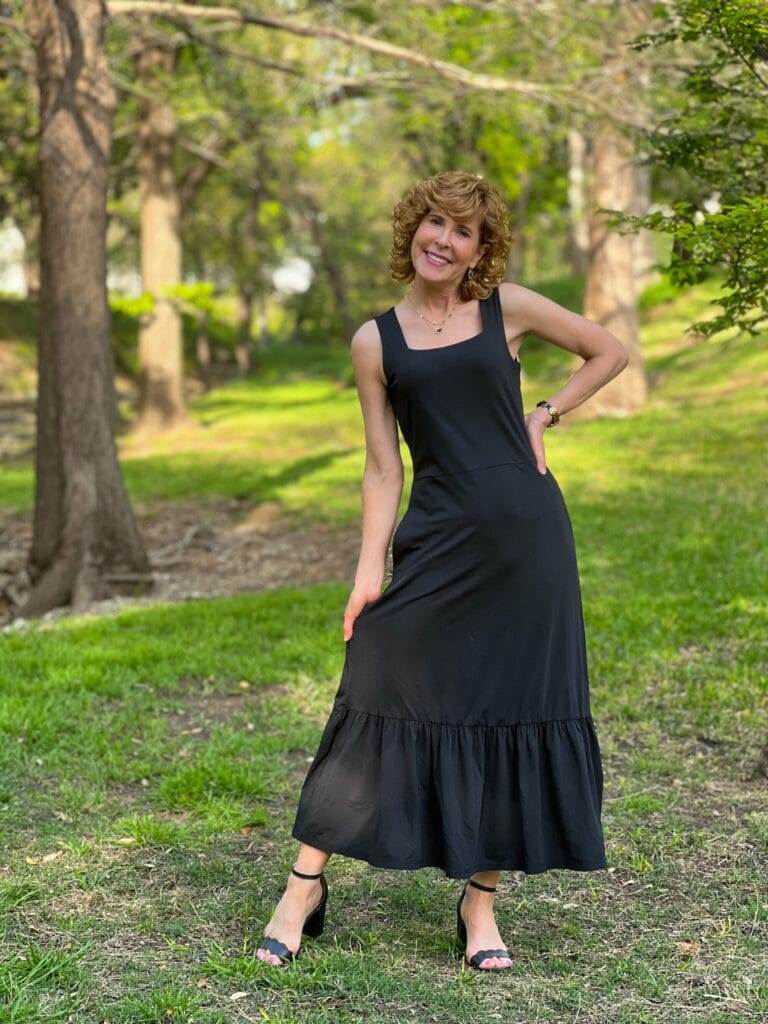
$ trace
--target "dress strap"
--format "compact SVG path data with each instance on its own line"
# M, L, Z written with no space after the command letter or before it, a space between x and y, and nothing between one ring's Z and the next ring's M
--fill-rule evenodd
M501 305L498 284L492 290L486 301L488 305L492 321L500 330L506 341L506 337L504 332L503 317Z
M374 317L380 335L382 350L382 361L385 378L389 384L393 374L396 355L400 344L400 330L393 307Z
M497 284L488 297L488 303L491 322L508 358L519 365L520 361L511 355L507 342L499 291L499 287Z

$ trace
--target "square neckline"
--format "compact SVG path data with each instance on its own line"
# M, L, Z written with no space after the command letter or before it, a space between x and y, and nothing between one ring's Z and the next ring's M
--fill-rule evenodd
M454 348L480 339L486 332L489 327L486 310L486 303L493 297L493 292L488 296L478 300L481 315L482 325L481 331L474 335L446 345L436 346L425 348L413 348L408 345L405 335L394 305L391 308L393 320L402 344L406 351L410 353L417 353L437 351ZM520 360L509 352L505 336L504 343L510 360L515 366L521 367Z
M488 326L486 317L485 304L489 297L478 300L480 310L482 325L481 331L470 337L445 345L426 347L428 348L412 348L408 344L401 324L394 305L392 308L393 317L402 343L406 350L410 352L428 352L451 348L476 340L482 336L486 331Z

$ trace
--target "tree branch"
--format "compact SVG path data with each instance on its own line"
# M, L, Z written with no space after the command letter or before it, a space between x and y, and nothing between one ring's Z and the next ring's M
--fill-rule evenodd
M581 109L586 105L611 121L637 129L647 128L642 116L622 111L619 106L578 88L473 72L461 66L432 58L424 54L378 39L330 26L309 25L283 18L246 12L236 7L212 7L158 0L107 0L108 11L114 16L143 14L164 16L173 19L189 18L209 21L230 21L234 24L259 26L310 38L328 38L393 59L400 60L436 73L441 77L475 90L522 95L543 102Z

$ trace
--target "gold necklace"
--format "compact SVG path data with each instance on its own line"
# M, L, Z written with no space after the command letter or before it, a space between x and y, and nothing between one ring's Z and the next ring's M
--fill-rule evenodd
M456 306L456 302L455 300L446 318L442 321L432 321L418 311L413 304L411 300L411 293L409 292L407 297L408 303L419 318L428 323L436 334L442 333Z

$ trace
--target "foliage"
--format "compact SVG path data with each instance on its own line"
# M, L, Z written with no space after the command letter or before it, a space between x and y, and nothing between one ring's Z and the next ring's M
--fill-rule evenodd
M31 226L37 215L36 178L35 173L38 124L38 97L34 82L34 52L22 28L20 0L12 0L11 4L3 5L12 15L0 36L0 161L0 222L7 216L12 217L22 231L31 249L27 257L32 260L37 254L36 230Z
M169 290L169 294L176 302L182 310L196 316L201 319L211 316L217 308L214 283L206 281L195 281L197 282L182 283Z
M725 274L719 314L692 327L700 333L710 335L732 326L754 334L768 322L768 201L765 196L765 169L768 164L768 7L760 0L676 0L657 6L661 27L634 40L635 49L674 47L685 60L672 62L673 83L679 90L672 98L672 109L647 135L649 158L663 167L684 169L691 182L693 194L645 217L616 217L626 230L643 226L670 234L674 238L669 269L672 284L685 285L704 280L715 268L724 267Z

